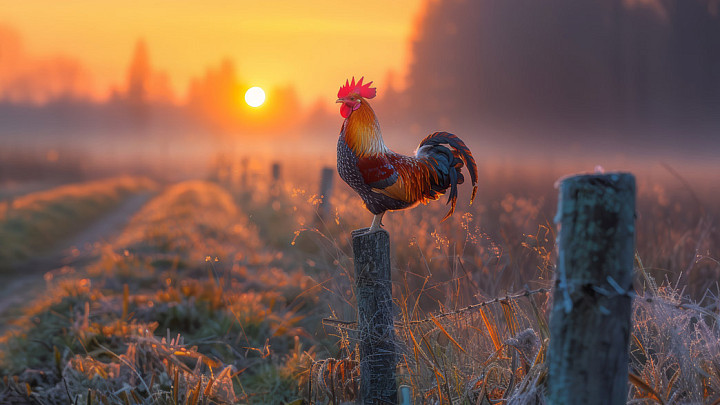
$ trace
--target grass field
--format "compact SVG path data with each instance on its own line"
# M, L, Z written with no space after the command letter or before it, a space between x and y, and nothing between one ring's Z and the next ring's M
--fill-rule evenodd
M66 185L43 191L34 192L6 201L0 202L0 270L29 257L43 253L52 248L61 240L70 236L120 203L123 199L132 194L151 190L156 187L152 181L141 178L121 177L108 180Z
M24 314L0 340L0 402L185 404L208 403L336 403L353 400L357 392L357 355L355 330L322 318L355 321L350 230L369 225L370 215L360 206L359 199L344 186L336 184L324 216L319 209L318 183L292 176L274 183L258 170L242 185L239 178L186 182L167 186L140 211L113 242L102 247L100 257L88 265L46 275L47 293L26 305ZM439 223L447 208L441 202L386 216L385 223L391 235L398 347L400 355L398 382L409 387L415 403L544 403L549 306L555 256L554 193L551 180L524 176L508 177L487 172L476 204L462 207L447 221ZM689 193L640 179L636 298L634 304L629 403L710 403L720 398L720 336L717 324L718 237L712 211L683 210ZM466 189L461 189L461 199L469 197Z

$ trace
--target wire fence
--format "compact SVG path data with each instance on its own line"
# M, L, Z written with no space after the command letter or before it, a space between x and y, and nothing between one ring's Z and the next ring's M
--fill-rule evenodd
M550 288L539 288L505 295L457 309L428 315L420 319L412 319L407 308L399 308L399 320L395 322L395 346L399 364L398 383L412 388L412 397L434 401L466 397L474 402L480 395L497 396L501 386L503 392L509 392L508 388L524 379L536 364L535 374L544 366L543 358L549 334L547 319ZM308 390L316 395L323 393L329 398L351 400L356 382L336 378L340 375L357 377L359 357L354 344L359 334L356 322L333 319L323 319L324 325L335 330L347 357L340 359L327 359L313 363Z
M537 294L548 294L551 289L543 288L532 290L526 290L512 294L508 294L502 297L496 297L492 299L451 311L439 313L426 318L408 321L396 321L395 326L397 329L429 323L435 324L439 320L449 317L463 315L475 311L492 304L503 303L508 303L523 298L528 298ZM323 325L353 331L357 329L357 322L353 321L347 321L329 318L324 318L322 321Z
M489 403L533 400L541 397L547 374L546 354L549 342L548 320L552 289L540 288L507 294L451 311L434 313L418 319L410 317L401 307L395 325L399 385L411 389L413 398L432 403L456 402L465 397L471 404L488 397ZM358 335L356 322L325 318L322 323L336 332L345 348L346 358L327 359L313 363L312 380L307 386L314 385L315 395L324 393L326 397L351 400L356 392L359 358L354 344ZM631 294L636 305L653 306L693 313L713 324L720 322L717 311L681 299L661 289ZM511 401L512 395L525 395Z

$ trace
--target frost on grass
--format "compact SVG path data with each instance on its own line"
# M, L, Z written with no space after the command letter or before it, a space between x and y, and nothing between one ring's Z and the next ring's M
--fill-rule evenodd
M117 354L101 344L93 356L76 354L70 357L64 365L58 364L60 368L55 384L32 384L31 397L42 403L68 403L73 398L86 402L88 394L103 402L122 403L130 399L134 402L145 397L144 403L172 403L174 396L184 403L189 403L192 398L201 396L217 403L234 403L236 399L231 378L236 370L232 365L224 366L199 353L196 348L184 345L180 336L168 341L153 335L154 326L135 324L132 332L124 336L124 342L127 346L123 354ZM44 377L53 378L44 373L38 373ZM27 375L22 380L28 381Z
M48 398L47 403L87 403L88 392L96 403L159 403L171 403L204 398L206 389L217 404L233 398L221 393L229 380L238 403L274 403L273 399L296 400L301 393L317 402L351 400L357 393L358 361L353 333L326 327L325 335L317 324L322 317L336 314L339 319L352 320L355 312L348 236L351 230L368 224L370 216L351 193L337 187L328 200L333 218L318 218L314 184L301 192L288 182L271 188L264 176L250 176L247 186L232 196L216 183L192 182L171 186L137 215L116 244L102 246L99 259L87 268L68 269L47 278L51 288L29 308L20 333L0 339L0 402L28 402L28 397ZM456 215L438 225L445 206L434 204L385 216L392 237L398 346L402 361L398 364L398 385L409 385L415 402L542 404L546 384L547 296L535 294L534 305L524 297L506 306L498 302L453 315L440 315L516 291L549 287L553 274L555 228L548 223L555 206L537 190L538 181L518 181L509 186L503 177L486 173L485 186L466 215ZM630 403L711 403L718 398L719 340L713 302L694 307L668 287L634 302ZM691 257L687 290L704 291L704 280L716 280L720 267L713 260L696 261L696 254L715 255L717 242L706 234L704 225L686 233L697 221L683 205L671 200L679 194L667 193L656 207L640 207L638 251L653 269L685 270ZM165 350L184 346L183 355ZM128 285L127 306L120 292ZM668 270L659 270L656 278L666 277ZM294 235L296 229L314 230ZM297 171L306 179L307 170Z
M631 379L632 385L629 396L630 402L646 398L665 403L693 404L700 403L713 403L720 398L720 333L717 322L717 312L689 303L681 298L679 291L668 286L659 287L655 296L647 295L638 297L634 301L633 330L631 340ZM712 306L717 308L717 299Z
M297 336L308 336L302 324L306 315L297 310L314 302L314 294L302 294L312 286L312 281L278 253L264 247L255 229L227 191L212 183L189 182L171 186L145 206L132 220L116 241L101 248L98 260L83 268L68 269L47 276L48 292L28 305L13 331L0 338L0 403L17 400L47 403L205 403L269 402L292 399L297 389L292 377L294 369L307 360Z

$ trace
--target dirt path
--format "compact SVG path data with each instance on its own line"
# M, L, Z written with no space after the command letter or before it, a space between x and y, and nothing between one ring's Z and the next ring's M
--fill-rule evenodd
M118 233L129 220L153 195L149 193L143 193L129 198L113 211L96 221L79 233L64 241L50 252L17 265L5 274L0 276L0 334L7 329L7 321L15 317L20 306L26 299L42 292L45 286L44 275L48 272L66 266L78 265L90 261L93 257L93 245L97 242L109 242Z

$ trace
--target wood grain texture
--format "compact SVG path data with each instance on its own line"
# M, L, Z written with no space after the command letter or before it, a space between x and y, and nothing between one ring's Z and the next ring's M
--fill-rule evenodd
M397 360L395 344L390 257L390 246L389 235L384 229L367 235L367 228L353 231L353 245L356 293L358 309L358 327L360 334L360 356L361 360L360 371L360 404L397 404L397 388L395 374Z
M553 307L550 322L549 382L548 404L625 404L627 400L631 303L635 233L635 177L627 173L610 173L606 174L576 176L565 179L560 186L560 197L556 222L559 228L557 264Z

